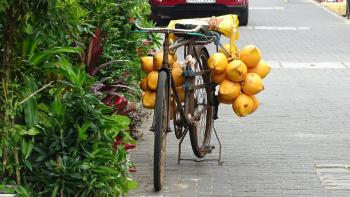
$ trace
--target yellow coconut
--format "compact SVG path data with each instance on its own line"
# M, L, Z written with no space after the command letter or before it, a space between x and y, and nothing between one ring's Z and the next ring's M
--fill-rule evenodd
M227 79L226 79L220 84L219 91L219 95L222 100L227 101L233 101L240 93L241 87L239 83L235 83Z
M227 78L234 82L240 82L244 80L247 74L247 68L244 62L240 60L235 60L231 62L230 62L227 67L226 70L226 74Z
M183 84L185 80L185 77L183 75L183 70L181 68L175 67L177 68L173 68L172 71L172 76L174 80L175 86L179 86Z
M253 95L249 97L253 98L252 99L254 104L251 112L249 113L252 113L256 111L259 106L259 101L255 95Z
M157 88L158 77L158 73L157 71L153 71L149 73L147 77L148 88L151 90L155 91Z
M153 62L153 57L151 56L143 56L145 57L141 57L141 68L144 72L148 73L152 71L154 71Z
M231 52L230 45L228 44L224 44L223 47L222 46L219 50L219 52L225 54L227 58L230 58L231 54ZM236 53L237 55L238 50L237 47L234 47L233 51L235 55ZM235 57L237 56L233 57L231 58L237 58Z
M183 65L178 62L174 62L172 66L172 68L181 68L183 71L184 69Z
M145 108L152 109L154 108L156 99L156 92L152 91L147 91L143 94L142 101L143 105Z
M219 85L220 84L226 79L226 72L224 72L217 74L212 72L211 74L211 78L214 83Z
M258 93L264 89L264 85L263 81L259 75L255 73L248 73L244 81L241 83L242 91L243 92L246 94L250 95L254 95Z
M240 117L246 116L250 114L252 111L254 106L254 102L252 98L249 96L243 93L241 93L234 101L232 105L232 108L235 113Z
M180 87L176 87L176 91L179 98L180 102L184 102L185 100L185 92L182 86L178 86Z
M255 67L260 62L261 58L261 53L259 49L254 45L246 45L240 52L240 58L246 65L249 68Z
M148 89L148 77L147 76L143 78L140 83L140 87L143 91L147 91Z
M233 101L228 101L222 98L224 96L220 94L218 96L218 101L221 103L228 104L232 104Z
M252 68L249 68L248 71L250 73L255 73L259 75L262 79L266 77L269 73L271 71L271 67L262 60L258 63L258 65Z
M177 55L175 51L170 51L170 54L174 63L175 62L177 61Z
M228 64L228 61L225 55L221 53L214 53L208 60L208 67L215 73L221 73L225 71Z
M153 57L153 65L155 70L157 70L161 68L162 67L163 59L163 52L160 52L156 53ZM168 59L169 67L171 67L173 63L173 60L171 55L168 55Z

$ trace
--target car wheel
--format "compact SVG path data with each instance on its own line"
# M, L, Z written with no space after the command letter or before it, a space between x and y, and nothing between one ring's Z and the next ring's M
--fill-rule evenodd
M242 26L246 26L248 23L249 10L248 7L244 9L243 9L240 14L238 18L239 20L239 25Z

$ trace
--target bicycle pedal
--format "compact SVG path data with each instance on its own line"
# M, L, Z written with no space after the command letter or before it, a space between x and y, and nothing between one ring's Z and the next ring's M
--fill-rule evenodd
M150 127L149 131L154 132L155 132L155 127Z
M208 146L204 146L204 150L208 153L212 153L212 150L216 149L215 148L215 146L211 145L206 145Z

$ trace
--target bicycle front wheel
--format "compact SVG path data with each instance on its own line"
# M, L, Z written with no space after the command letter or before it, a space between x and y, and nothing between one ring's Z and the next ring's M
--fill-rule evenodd
M210 141L212 129L213 113L213 107L211 107L210 102L213 97L213 90L209 86L211 83L210 72L204 72L204 74L195 76L194 85L196 86L205 84L209 85L206 88L202 88L194 90L192 98L194 99L194 103L192 115L195 116L199 113L202 113L195 122L195 124L191 125L189 128L190 137L192 149L195 155L199 158L203 158L208 152L208 148ZM201 48L193 50L192 56L196 57L197 62L195 66L195 72L198 72L208 70L207 59L208 61L209 56L205 48L201 46Z
M166 71L160 71L158 79L158 83L156 95L156 105L154 113L155 113L154 122L155 120L155 126L154 124L155 129L154 134L155 134L154 143L154 187L155 191L161 190L164 181L165 173L166 141L168 124L169 90L167 75Z

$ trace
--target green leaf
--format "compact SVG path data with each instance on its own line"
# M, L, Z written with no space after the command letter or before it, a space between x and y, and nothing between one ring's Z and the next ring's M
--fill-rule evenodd
M86 163L84 163L80 165L80 169L85 170L91 169L90 168L90 166Z
M118 115L112 114L114 115L102 115L102 119L103 118L105 119L105 123L109 126L116 127L115 129L122 130L120 129L128 130L129 128L130 120L131 119L127 117L122 115Z
M81 48L73 47L58 47L51 50L44 51L30 57L29 61L32 65L37 66L46 61L51 57L56 54L63 53L78 53L78 54L82 51Z
M32 151L34 146L32 142L27 143L25 140L22 140L22 143L21 150L25 160L27 160L29 157Z
M88 138L88 134L87 136L86 132L91 125L91 123L90 122L86 122L81 126L83 127L78 126L78 142L84 141Z
M31 57L30 57L29 61L33 66L37 66L47 60L50 56L51 55L50 52L46 51L44 52L38 53L34 55Z
M35 128L30 128L32 129L26 130L24 129L20 131L20 135L25 136L25 135L34 136L40 133L40 129L39 131L38 129L34 127Z
M138 187L138 183L136 181L129 178L127 180L128 184L128 188L134 190L132 189L137 189Z
M80 54L81 51L82 53L82 49L78 47L58 47L60 48L56 48L51 51L51 53L75 53Z
M32 34L33 32L33 27L28 23L25 29L25 32L28 34Z
M54 188L51 194L51 197L57 197L59 187L60 186L56 183Z
M24 102L24 106L23 106L25 122L28 128L32 128L36 125L38 121L38 117L37 100L35 96L33 96ZM27 93L27 95L28 97L31 93L36 91L37 90L37 86L33 78L29 77L27 78L26 79L26 87L25 89Z
M33 170L33 166L32 166L31 162L29 162L28 160L24 162L26 167L31 171Z
M34 196L29 192L31 191L26 190L28 189L22 186L18 186L16 190L17 196L26 197L30 197Z

